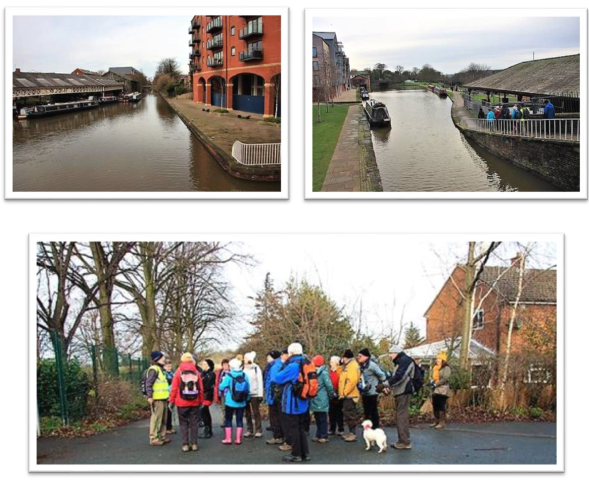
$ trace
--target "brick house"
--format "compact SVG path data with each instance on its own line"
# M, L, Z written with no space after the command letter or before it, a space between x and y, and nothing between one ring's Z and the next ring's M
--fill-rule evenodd
M193 16L188 32L190 36L189 73L192 77L193 95L194 102L206 105L260 114L266 117L280 116L281 54L281 16Z
M331 77L330 56L330 50L329 46L322 37L314 34L313 39L312 72L313 70L313 102L328 101L327 95L328 96L332 81Z
M472 337L473 343L494 354L499 356L505 353L509 324L518 288L518 268L514 266L510 268L489 266L484 269L475 289L475 308ZM556 270L525 269L522 290L512 335L512 350L513 354L529 352L537 347L531 345L533 336L541 332L554 332L553 339L555 343L557 297ZM440 290L425 313L426 323L426 335L424 344L419 347L421 351L427 350L428 344L448 345L452 343L452 339L459 344L463 318L463 305L461 292L464 288L465 280L465 268L461 265L457 265ZM554 343L545 348L556 348ZM546 334L546 339L550 340L552 336Z

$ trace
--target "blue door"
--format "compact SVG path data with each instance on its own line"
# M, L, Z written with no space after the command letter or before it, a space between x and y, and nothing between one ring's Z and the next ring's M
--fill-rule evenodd
M212 92L212 105L215 106L222 107L226 107L225 96L225 94Z
M238 110L248 112L259 114L264 114L264 96L238 95L233 95L233 106L234 110Z

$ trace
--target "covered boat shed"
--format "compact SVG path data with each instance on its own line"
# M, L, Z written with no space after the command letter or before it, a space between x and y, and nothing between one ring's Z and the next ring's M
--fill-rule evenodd
M484 78L468 83L465 87L470 91L482 91L489 95L493 93L502 94L509 94L517 96L518 101L524 100L524 97L550 99L559 113L570 112L579 112L580 82L580 54L522 62Z

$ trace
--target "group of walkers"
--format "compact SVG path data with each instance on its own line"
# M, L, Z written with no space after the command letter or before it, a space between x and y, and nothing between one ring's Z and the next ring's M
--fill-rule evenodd
M423 369L397 345L392 346L388 352L395 369L391 372L385 372L367 348L361 349L356 357L350 349L344 351L341 357L331 356L327 365L323 355L306 356L300 343L294 342L282 351L268 351L264 370L255 362L257 353L251 352L221 361L221 368L216 371L212 359L205 359L197 365L192 354L184 353L176 370L172 372L171 363L162 352L156 351L151 354L151 365L144 375L143 389L151 408L151 415L149 436L151 446L161 446L170 442L168 435L172 433L171 412L177 409L182 443L182 452L198 451L198 438L210 438L213 434L210 406L214 403L219 403L224 413L222 445L241 445L244 438L263 438L261 406L266 403L272 438L266 439L266 444L277 446L284 454L283 462L301 462L310 460L307 437L310 431L312 416L317 430L312 440L320 444L329 443L329 436L340 436L346 442L356 442L361 419L359 405L362 405L364 419L371 421L374 429L380 428L378 401L379 395L394 395L398 440L390 446L398 450L412 449L409 428L409 408L411 396L423 387ZM446 426L446 403L449 393L450 368L443 353L437 357L429 385L433 388L433 403L435 422L430 426L440 429ZM199 424L205 429L199 437Z
M491 129L496 129L505 132L513 131L515 133L525 134L528 132L527 123L531 116L531 112L528 106L523 103L516 103L511 110L506 102L501 106L497 105L493 108L489 108L486 116L481 105L478 115L478 119L486 119ZM555 110L554 106L549 100L545 100L543 115L543 119L550 120L555 118ZM497 120L506 120L510 122L497 122ZM551 129L550 121L546 128Z

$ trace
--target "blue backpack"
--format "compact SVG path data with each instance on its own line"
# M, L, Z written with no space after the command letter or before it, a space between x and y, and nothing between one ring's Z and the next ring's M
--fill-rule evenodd
M248 400L249 392L249 385L245 378L245 375L243 374L235 376L228 374L232 381L231 390L231 394L233 401L238 402L244 402Z

